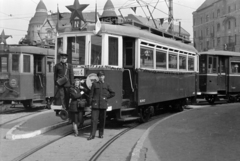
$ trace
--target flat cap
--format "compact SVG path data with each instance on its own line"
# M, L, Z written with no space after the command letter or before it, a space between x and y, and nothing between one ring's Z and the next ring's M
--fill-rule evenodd
M60 56L68 56L68 54L64 53L60 53Z
M103 71L99 71L97 74L98 77L104 75L105 75Z

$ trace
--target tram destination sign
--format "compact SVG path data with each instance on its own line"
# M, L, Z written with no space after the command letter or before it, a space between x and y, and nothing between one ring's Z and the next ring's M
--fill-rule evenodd
M73 69L74 75L75 76L84 76L85 74L84 68L75 68Z

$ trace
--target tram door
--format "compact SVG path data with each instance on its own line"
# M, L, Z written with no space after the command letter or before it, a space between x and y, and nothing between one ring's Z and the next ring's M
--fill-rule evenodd
M127 99L134 100L134 98L137 97L133 94L136 93L134 88L136 83L134 82L136 81L135 74L135 69L134 71L135 65L135 39L127 37L126 36L123 40L123 69L124 67L123 76L123 99Z
M44 97L45 91L45 76L44 78L45 69L44 56L40 55L34 55L34 98L37 99L42 99L43 95Z
M227 69L227 61L228 57L222 57L220 56L218 60L218 73L217 77L218 91L223 94L227 94L225 93L227 88L226 89L227 85L227 74L228 76Z

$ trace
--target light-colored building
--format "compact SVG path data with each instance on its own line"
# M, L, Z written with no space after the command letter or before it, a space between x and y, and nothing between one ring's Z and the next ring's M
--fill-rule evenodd
M240 2L239 0L206 0L193 14L193 30L194 44L195 48L199 51L216 50L224 50L240 52L240 49Z

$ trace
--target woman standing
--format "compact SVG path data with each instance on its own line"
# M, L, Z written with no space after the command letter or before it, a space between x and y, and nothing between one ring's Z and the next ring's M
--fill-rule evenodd
M86 101L83 97L84 93L84 87L80 86L80 81L79 79L75 79L74 87L71 87L70 90L70 103L69 112L69 116L72 121L73 129L76 137L77 135L78 137L78 125L83 123L83 119L84 107L86 105Z

